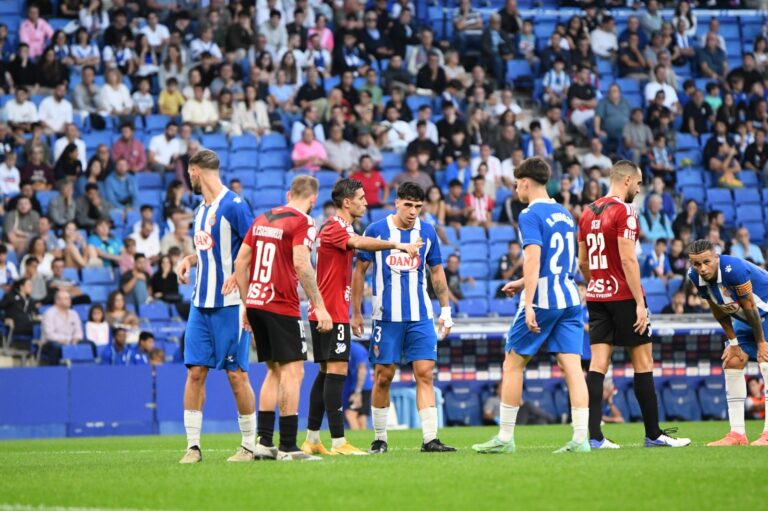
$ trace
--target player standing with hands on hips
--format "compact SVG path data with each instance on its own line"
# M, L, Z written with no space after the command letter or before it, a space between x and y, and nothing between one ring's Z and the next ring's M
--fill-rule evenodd
M604 437L601 429L603 385L606 373L609 367L614 346L623 346L628 349L634 370L634 390L644 419L646 447L682 447L690 444L690 439L669 436L677 430L662 430L659 425L657 396L653 378L653 362L649 314L641 281L636 249L639 227L637 213L631 203L640 191L642 176L640 168L630 161L620 160L614 164L610 174L610 188L607 196L597 200L584 209L579 226L579 267L587 283L587 303L589 318L589 332L592 355L587 380L589 395L589 421L590 441L592 449L618 449L618 445Z
M768 328L768 272L747 261L727 255L718 256L711 242L704 240L698 240L691 243L687 250L691 265L687 277L697 289L700 296L708 301L714 318L720 323L728 339L722 356L730 426L731 430L724 438L708 444L708 446L748 445L745 427L745 403L747 392L744 370L749 358L757 360L764 382L768 382L768 344L765 339ZM768 446L768 414L766 414L764 429L760 437L750 445L756 446Z
M424 242L404 243L356 235L352 224L365 214L367 205L361 181L342 179L334 186L331 197L337 209L337 214L327 220L318 232L317 247L317 264L318 286L334 323L331 332L320 333L314 308L309 311L310 329L312 337L314 361L321 365L311 390L310 397L307 438L301 448L306 454L341 455L365 455L369 454L347 443L344 434L343 398L351 350L351 337L349 313L352 273L352 261L355 249L373 252L381 250L398 250L412 258L417 258ZM332 440L331 451L327 450L320 441L320 429L324 412L327 416Z
M374 368L374 385L372 391L372 410L375 438L369 451L373 455L387 452L387 421L390 405L390 385L394 377L397 365L403 360L412 366L416 384L417 401L423 436L422 452L452 452L456 450L444 444L437 438L438 418L433 385L433 374L437 351L437 335L434 328L432 306L427 291L427 265L430 269L432 283L440 304L439 333L442 338L448 335L453 324L449 302L449 295L437 236L433 227L420 221L419 217L426 197L423 189L414 182L405 182L397 188L396 213L368 226L365 232L366 236L399 243L412 243L425 242L416 258L403 252L390 250L359 253L352 280L352 330L358 336L363 335L363 322L361 308L365 274L372 262L374 267L372 331L369 353Z
M189 271L192 266L197 266L196 280L192 298L192 304L185 334L184 362L188 369L184 398L184 421L187 437L187 452L179 463L190 464L202 461L200 442L206 377L210 368L226 370L239 412L238 420L242 436L242 446L228 461L252 461L255 448L255 407L254 394L248 376L250 337L241 320L243 315L242 302L237 295L226 296L222 291L223 281L233 273L235 258L254 218L243 199L222 185L219 168L219 159L213 151L202 149L189 158L188 170L193 191L204 198L194 215L194 240L196 254L185 257L179 265L178 274L180 282L186 284L189 280Z

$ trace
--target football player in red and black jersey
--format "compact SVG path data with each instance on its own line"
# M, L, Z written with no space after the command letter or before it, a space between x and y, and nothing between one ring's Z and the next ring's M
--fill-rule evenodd
M593 449L617 449L618 445L605 438L601 430L603 382L610 363L614 346L623 346L628 349L634 370L634 390L644 418L647 447L679 447L691 444L689 439L669 436L674 431L662 431L659 425L657 397L653 379L653 361L651 339L650 320L640 276L640 269L636 253L636 241L639 237L639 225L637 213L631 203L639 192L642 184L642 173L639 167L630 161L622 160L615 163L610 174L611 185L607 196L599 199L585 208L580 219L579 232L579 266L587 284L587 304L589 316L589 332L592 355L587 381L589 396L590 417L589 421L590 443Z
M351 225L365 214L367 206L364 189L359 180L343 179L336 183L332 192L332 199L337 209L337 214L327 220L317 234L317 277L319 289L334 324L331 332L321 332L317 327L318 323L314 308L309 313L314 359L321 367L311 390L307 438L301 448L306 454L355 455L365 455L369 453L353 446L345 440L342 407L343 389L348 370L351 337L349 312L354 249L372 252L384 250L399 250L411 257L417 257L423 241L406 244L357 235ZM320 441L319 431L325 411L333 443L329 452Z

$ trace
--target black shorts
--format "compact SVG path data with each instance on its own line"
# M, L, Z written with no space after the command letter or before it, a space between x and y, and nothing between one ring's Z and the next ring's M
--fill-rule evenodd
M371 404L371 390L363 390L361 393L362 402L360 408L353 407L349 404L347 409L356 412L360 415L370 416Z
M331 332L321 333L317 328L318 323L315 321L310 321L310 330L312 339L314 362L341 361L348 362L350 349L351 335L350 323L334 323Z
M252 331L256 346L257 358L259 362L289 362L307 359L307 346L304 325L301 318L286 316L253 308L247 308L247 315Z
M643 333L639 334L632 329L636 319L636 301L631 299L612 302L587 302L589 318L589 329L590 345L601 344L611 344L616 346L631 347L651 343L651 331L650 322Z

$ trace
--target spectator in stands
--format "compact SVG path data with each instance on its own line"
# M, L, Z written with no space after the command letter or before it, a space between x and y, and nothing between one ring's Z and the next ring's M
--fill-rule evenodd
M88 65L83 68L82 75L82 81L76 85L73 91L73 108L82 117L88 117L91 122L92 127L96 129L105 127L105 123L101 115L102 111L102 107L100 95L100 89L95 83L95 70L93 66Z
M724 52L727 50L724 37L719 32L719 20L716 15L710 19L708 26L708 31L702 34L699 39L699 46L702 48L707 45L711 35L714 39L716 47L721 48Z
M618 85L613 84L609 87L607 96L602 99L598 102L595 110L594 125L594 132L600 139L602 143L603 139L610 150L616 151L621 143L621 135L625 126L630 122L630 115L632 108L627 100L622 96L621 91Z
M129 350L129 355L130 365L150 365L150 355L155 350L154 337L150 332L142 331L139 335L138 340L138 344Z
M131 114L133 107L133 102L129 90L122 80L122 75L118 69L109 69L106 73L105 84L100 90L100 96L102 108L107 114L132 123L133 121Z
M543 74L552 69L557 58L564 60L566 69L571 69L573 64L570 53L562 44L563 40L559 32L554 32L550 37L548 46L543 49L540 56L539 74Z
M639 80L644 79L647 75L649 66L639 46L639 37L635 34L630 34L627 45L620 48L617 55L619 74L620 77L634 78Z
M459 272L460 270L460 259L456 254L452 254L447 257L445 270L446 274L446 280L449 292L449 300L456 305L458 305L459 301L464 298L461 288L461 283L467 283L471 285L475 285L475 279L471 277L462 277Z
M174 90L172 92L174 97L180 95L179 89L183 89L187 84L187 70L182 58L181 51L177 45L170 45L167 51L167 55L159 67L158 80L160 84L166 84L167 89L171 87L168 84L170 79L176 79ZM164 102L163 94L161 93L159 104L162 109Z
M303 109L303 115L301 119L294 122L292 128L290 140L292 144L298 143L303 137L303 132L305 128L311 128L314 133L314 139L322 143L326 140L323 124L318 121L318 108L311 104Z
M115 206L121 206L127 210L136 208L139 204L139 194L135 176L129 173L129 164L127 160L122 157L116 161L115 172L106 177L105 184L105 197L108 202Z
M110 339L110 332L109 325L106 320L104 309L101 304L93 304L89 310L88 314L88 318L85 324L85 339L93 343L97 346L108 346Z
M67 93L67 84L66 81L57 84L52 95L47 97L40 103L39 112L39 119L47 135L62 135L65 127L67 123L71 123L73 118L73 112L72 105L65 97Z
M606 377L603 384L602 409L602 421L606 423L625 423L624 419L620 411L614 402L614 398L618 391L615 387L612 377Z
M765 179L766 164L768 163L768 145L766 145L766 132L762 129L757 129L755 132L755 140L747 148L744 154L744 169L752 170L762 174Z
M56 257L51 264L52 274L50 279L47 283L48 293L45 303L53 303L58 291L66 291L71 298L71 302L75 305L92 303L90 297L83 293L77 282L64 276L65 262L64 258Z
M350 171L355 167L357 163L353 158L353 150L354 146L343 138L343 127L339 125L335 124L330 127L330 139L325 141L324 145L327 156L326 167L340 173L346 173Z
M513 240L508 243L508 252L500 257L497 267L496 273L494 278L507 281L515 280L522 278L523 260L521 247L519 241Z
M497 12L501 19L501 26L506 32L512 35L516 35L522 29L523 20L517 4L517 0L506 0L505 5Z
M33 93L37 92L39 75L38 66L33 60L29 53L29 46L22 42L18 47L17 53L14 59L8 64L7 73L3 78L10 78L9 85L9 89L17 89L20 87L25 87Z
M214 64L219 64L223 58L223 54L219 47L213 39L213 28L209 25L204 25L200 31L200 37L192 41L189 46L192 60L196 62L201 61L206 53L208 55Z
M269 20L263 23L259 28L259 33L264 35L267 40L267 48L271 53L276 54L280 52L288 43L288 34L285 25L282 21L282 16L280 11L276 9L272 9L269 15Z
M481 42L481 51L485 64L492 72L498 86L501 87L505 82L506 69L505 62L514 58L514 45L511 34L502 29L501 16L496 13L492 13L489 19L489 23L482 33Z
M735 175L742 170L738 160L738 150L726 142L719 143L717 153L709 158L708 163L708 168L718 176L718 185L722 187L731 188L743 188L743 183Z
M48 309L42 316L42 339L44 343L41 348L41 364L58 365L60 361L62 346L77 344L84 340L81 321L76 312L71 309L71 299L69 293L65 290L57 290L55 298L54 306Z
M470 40L474 43L472 47L476 47L483 29L483 19L480 12L472 7L471 0L460 0L458 7L454 8L452 24L453 24L454 43L458 51L464 54L467 44Z
M590 39L592 51L600 58L613 60L618 50L618 39L615 32L615 22L613 16L604 16L599 27L590 33Z
M28 100L28 89L23 85L16 88L14 101L9 101L5 106L5 116L9 126L18 133L30 132L33 123L37 123L39 118L37 108L34 103Z
M435 51L429 54L427 63L420 68L416 76L416 89L417 94L425 96L436 96L441 95L446 87L447 81L446 75L444 70L439 63L439 57Z
M121 136L113 143L112 150L112 158L116 163L116 171L120 160L125 160L128 166L128 170L134 173L144 171L147 165L146 152L143 144L139 139L135 138L135 132L133 124L123 123L120 128ZM108 199L111 200L108 194Z
M170 32L166 26L159 23L159 19L157 13L153 12L149 12L146 17L147 23L140 31L140 33L146 36L153 52L160 53L168 43L170 39Z
M165 128L164 133L156 135L150 140L147 162L147 168L152 171L161 173L174 171L176 160L181 156L181 148L179 139L177 138L178 126L175 121L170 121Z
M3 294L8 294L11 290L13 284L19 277L18 270L15 263L8 260L8 246L4 243L0 243L0 290L2 290Z
M136 252L146 257L150 264L156 264L160 257L160 247L159 228L150 220L145 219L141 221L139 232L133 232L129 237L136 242Z
M75 221L77 214L77 204L74 198L74 184L69 180L61 180L58 184L58 188L59 194L50 201L48 208L48 213L55 228L60 229L69 223Z
M686 302L686 297L684 291L676 291L673 295L670 303L663 308L661 312L663 314L669 314L677 316L693 312Z
M358 169L349 177L354 180L360 181L363 187L368 208L374 208L385 207L388 203L390 190L389 186L375 167L370 156L366 155L362 155L359 159Z
M236 22L231 23L227 29L226 36L225 48L227 52L235 51L237 60L242 60L246 55L248 49L255 41L255 35L252 25L252 21L247 10L241 10L238 14ZM306 29L302 27L299 28L303 30L302 47L306 47ZM287 32L291 33L290 28ZM302 9L302 17L304 13Z
M670 243L669 259L671 270L676 276L676 278L686 279L687 271L689 266L688 259L685 253L683 241L680 239L673 239Z
M671 194L665 190L665 185L664 180L660 177L653 177L649 187L648 194L645 199L644 208L647 207L647 204L651 196L656 195L662 198L662 212L670 218L676 218L677 213L676 212L675 200Z
M748 393L745 404L746 414L746 418L754 420L765 420L765 408L766 394L764 390L766 382L763 382L762 388L758 378L754 377L750 377L747 382Z
M464 187L459 179L453 179L448 184L448 193L445 197L445 217L446 225L450 225L451 227L458 228L466 224L466 218L465 211L466 207Z
M33 290L32 283L29 278L22 278L14 281L11 292L6 293L0 301L0 309L5 312L4 325L12 329L11 346L21 348L30 348L34 325L40 321L37 313L38 305L31 297Z
M722 47L718 46L718 40L716 34L710 33L706 35L706 45L698 52L699 70L704 77L723 82L728 72L728 66L726 53Z
M481 174L477 174L473 179L472 193L465 195L465 207L466 225L478 225L487 229L493 225L492 218L492 214L495 203L494 199L486 194L486 177Z
M742 66L736 68L729 72L727 76L727 82L731 83L736 76L742 77L745 91L750 91L755 83L762 83L763 78L756 65L755 56L751 53L744 53L742 56Z
M672 225L672 221L662 212L662 198L658 195L654 194L648 199L647 206L640 216L641 234L641 240L645 242L654 242L660 238L669 239L673 238Z
M643 121L643 113L641 108L636 108L631 111L630 122L624 125L622 132L623 146L625 151L628 151L631 159L635 164L639 164L642 158L646 156L653 141L653 135L650 128Z
M64 135L55 141L53 154L54 159L58 161L69 145L74 144L77 148L79 160L81 164L81 172L86 166L86 147L85 143L80 137L79 131L76 125L70 122L66 124L64 134Z
M393 104L386 107L386 120L379 125L383 128L382 135L384 138L383 148L387 149L400 153L404 152L411 141L416 138L416 134L407 122L401 119L399 110Z
M638 47L642 50L644 50L648 44L649 36L641 27L640 21L638 17L634 15L627 17L627 26L618 36L619 47L622 48L627 47L630 35L637 35L639 39Z
M664 182L670 185L674 185L675 181L675 167L672 155L668 150L666 143L666 139L664 135L659 134L654 137L654 144L648 154L649 158L649 166L651 171L654 176L663 178Z
M5 159L0 165L0 196L17 195L20 191L20 181L21 183L20 173L16 165L16 155L14 152L10 152L5 155Z
M12 246L14 250L17 254L22 254L30 238L36 231L39 218L39 214L32 209L32 204L28 197L21 196L16 203L15 209L6 213L4 217L4 230L7 240Z
M653 33L661 30L663 22L663 19L658 8L658 0L648 0L646 3L646 9L640 15L640 24L646 35L650 37Z
M64 149L61 155L58 159L54 167L53 173L56 181L66 180L74 182L79 176L83 174L83 169L78 150L77 145L73 143L69 143Z
M75 72L82 71L87 67L97 68L101 63L101 53L98 45L92 41L86 29L80 27L75 33L73 44L70 46L69 51L74 64L72 68Z
M560 56L556 57L552 68L544 74L543 83L544 91L542 99L547 106L561 106L568 96L568 90L571 84L570 78L565 69L565 60Z
M590 72L588 68L582 67L579 71L574 82L569 89L568 100L571 109L570 120L574 127L580 131L585 136L588 130L587 124L594 118L597 102L595 89L589 81L590 76Z
M93 234L90 235L87 242L90 249L89 261L101 260L104 267L112 267L116 266L123 251L123 245L121 241L112 236L108 219L102 218L97 221L95 225Z
M168 254L174 248L179 249L183 257L194 254L195 250L192 238L189 234L189 227L190 223L187 216L180 210L175 210L171 215L170 219L174 227L172 231L169 230L161 240L160 245L162 254Z
M434 185L432 178L426 173L420 170L419 169L418 159L414 156L407 156L404 163L405 170L394 178L391 183L392 191L395 193L400 184L407 182L414 182L423 188L425 192Z
M150 93L150 79L146 77L141 77L138 82L138 88L132 95L132 100L134 104L133 111L136 115L144 116L153 114L155 104L154 96Z
M697 89L694 93L692 98L686 105L684 109L682 131L690 134L696 137L703 133L707 133L711 131L710 126L715 123L715 117L710 106L704 100L704 95L702 91Z
M646 102L650 103L655 97L659 90L664 90L664 106L674 112L680 112L680 106L678 96L674 87L667 82L667 69L664 65L658 64L654 69L652 80L646 84L644 91Z
M599 138L596 137L591 139L590 144L590 151L581 157L581 164L584 169L589 169L596 166L604 173L608 172L613 165L610 158L603 154L603 146Z
M682 66L687 64L695 58L696 52L696 44L694 38L695 34L689 34L686 30L686 24L684 20L679 20L673 23L676 29L673 40L676 48L677 48L677 55L672 62L676 66Z
M100 355L101 365L125 366L130 364L130 358L131 350L126 347L127 337L126 329L118 327L112 330L112 343L105 346Z
M444 66L444 57L442 51L434 45L434 33L429 27L424 27L420 32L419 43L410 54L407 66L408 72L415 77L421 67L428 63L429 54L436 53L440 66Z
M756 244L750 242L750 233L745 227L741 227L736 230L733 242L730 249L730 255L741 259L745 259L757 265L765 267L765 259L761 250Z
M250 133L258 137L270 132L271 128L269 115L265 101L257 99L257 90L254 86L249 84L245 87L244 100L235 104L235 110L232 117L232 121L235 127L245 134Z
M642 271L643 278L656 278L660 279L666 283L671 278L679 278L672 271L669 259L667 255L667 239L660 238L655 241L653 251L646 258Z
M302 140L294 145L291 155L294 170L304 169L315 172L321 169L321 167L326 166L328 157L324 147L319 141L315 140L313 130L308 127L304 129Z
M183 297L179 294L179 285L177 275L173 270L173 266L169 256L165 255L160 258L157 272L152 276L150 283L153 298L159 300L169 303L176 303L182 300Z
M151 296L149 287L150 277L149 273L145 271L147 263L145 255L137 252L134 257L134 268L122 274L120 280L120 289L124 296L126 302L132 305L138 309L138 306L148 303Z
M163 218L167 220L171 218L174 213L179 213L184 221L191 222L193 219L193 214L191 209L185 198L185 192L182 181L174 180L169 183L163 205Z
M57 85L68 80L69 76L69 71L66 65L62 62L62 58L56 54L55 46L49 46L44 52L37 64L38 70L38 86L39 84L38 94L47 96L53 93Z
M45 19L40 17L40 12L39 7L32 2L27 9L27 18L21 22L19 29L19 40L29 46L30 54L31 59L35 59L41 55L46 45L52 41L54 31Z

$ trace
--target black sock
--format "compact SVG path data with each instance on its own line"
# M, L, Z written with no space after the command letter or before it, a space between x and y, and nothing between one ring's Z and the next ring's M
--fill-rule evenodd
M647 438L654 440L658 438L662 433L659 424L658 405L656 391L652 372L634 373L634 391L642 413Z
M325 410L324 397L324 389L326 382L326 373L318 372L318 373L311 389L309 404L308 424L307 429L314 431L319 431L322 424L323 415Z
M589 397L589 432L590 438L601 442L604 438L601 430L602 412L602 405L603 387L605 375L595 371L589 371L586 378Z
M346 378L345 376L336 374L326 374L324 392L325 409L332 438L340 438L344 437L344 426L342 406L342 400L343 390Z
M257 415L257 433L259 437L259 444L268 447L273 447L274 426L276 413L273 411L262 411L260 410Z
M294 452L299 450L296 444L298 425L298 415L293 415L289 416L280 416L279 421L279 427L280 437L279 450L286 452Z

